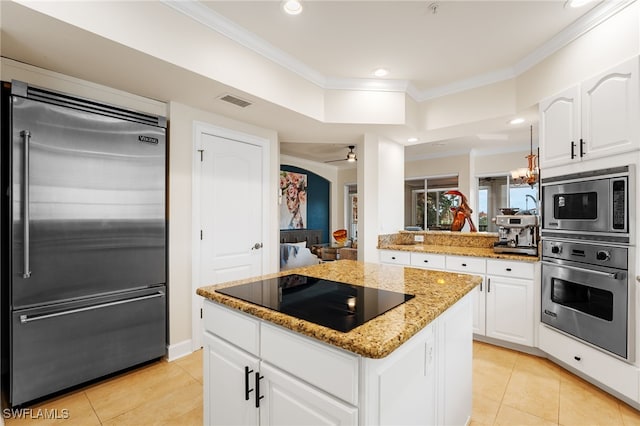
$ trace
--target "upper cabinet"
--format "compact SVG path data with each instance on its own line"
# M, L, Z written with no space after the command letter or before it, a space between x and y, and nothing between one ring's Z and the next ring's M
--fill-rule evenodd
M546 168L568 164L573 162L584 161L639 149L640 145L639 136L640 94L638 58L634 58L611 69L540 103L540 167Z

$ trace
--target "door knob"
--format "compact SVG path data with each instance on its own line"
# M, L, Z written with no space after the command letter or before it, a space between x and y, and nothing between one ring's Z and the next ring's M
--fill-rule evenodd
M263 244L261 243L255 243L253 247L250 249L255 250L257 250L263 247Z

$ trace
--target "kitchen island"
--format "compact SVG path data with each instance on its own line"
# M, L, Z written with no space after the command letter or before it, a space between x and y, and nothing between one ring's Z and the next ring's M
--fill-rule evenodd
M481 283L481 278L469 275L343 260L199 289L198 294L208 299L205 303L204 403L206 424L465 424L471 415L471 384L472 340L470 291ZM347 332L341 332L220 293L219 290L269 278L285 276L292 273L370 288L414 295L411 299Z

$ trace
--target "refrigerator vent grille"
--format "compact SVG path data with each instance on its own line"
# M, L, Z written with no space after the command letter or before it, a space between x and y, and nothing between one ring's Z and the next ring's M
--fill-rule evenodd
M166 118L162 117L135 111L82 98L68 95L32 86L27 87L26 97L30 99L90 112L112 117L156 126L166 128Z
M252 103L232 95L227 94L222 96L219 99L226 102L233 104L242 108L252 105Z

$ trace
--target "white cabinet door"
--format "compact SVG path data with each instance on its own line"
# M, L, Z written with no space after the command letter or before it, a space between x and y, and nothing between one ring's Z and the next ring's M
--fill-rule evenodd
M259 408L261 425L295 426L304 425L358 425L358 411L356 407L349 405L318 390L271 366L263 361L260 370L262 378L257 389L262 397ZM314 368L311 364L308 368Z
M204 371L207 377L204 378L204 424L209 425L258 425L258 411L255 406L255 373L259 371L259 359L208 333L205 333L204 342Z
M638 118L640 114L639 101L640 96L637 57L614 68L583 83L581 92L582 112L582 138L585 144L585 158L595 158L618 153L630 151L638 148Z
M580 93L579 86L574 86L553 97L541 102L539 107L540 119L540 167L551 167L569 163L579 158L581 123Z
M486 336L529 346L533 346L534 293L532 280L519 279L507 277L488 276L486 286Z
M485 277L483 276L483 281L480 286L476 287L473 291L473 333L480 335L485 335L486 331L486 305L485 298L486 292Z

